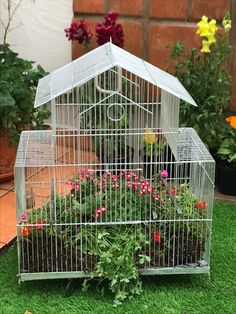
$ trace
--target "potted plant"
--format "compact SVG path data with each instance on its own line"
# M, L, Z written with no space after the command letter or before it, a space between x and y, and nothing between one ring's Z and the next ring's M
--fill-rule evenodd
M2 44L0 47L0 148L0 181L4 181L13 177L13 170L15 159L16 149L19 138L20 132L27 129L40 129L45 128L44 119L48 118L50 114L46 106L39 110L34 109L34 100L36 88L39 79L45 75L45 72L41 66L33 67L34 62L25 60L17 56L19 55L11 50L8 44Z
M230 124L230 128L227 128L225 132L221 137L221 144L219 148L217 153L219 157L219 160L217 164L218 170L218 187L220 192L227 195L236 195L236 116L231 116L225 119Z
M220 145L219 140L219 136L221 132L222 118L223 111L228 108L231 98L231 86L230 63L232 51L232 47L229 43L229 37L231 26L231 20L228 12L224 17L222 23L222 28L218 27L215 19L210 20L205 16L197 23L198 29L196 33L201 39L201 48L191 48L188 53L184 45L180 42L170 46L169 69L180 81L189 92L198 105L198 107L190 108L186 102L181 101L180 112L180 123L182 127L192 127L196 130L200 137L209 149L214 157Z
M18 57L18 54L12 51L7 43L7 34L14 29L11 26L12 21L16 13L22 2L22 0L14 2L10 0L6 0L7 17L6 21L0 19L0 23L3 31L3 42L0 46L0 149L0 182L13 178L13 170L15 161L16 151L20 133L22 130L31 129L40 129L44 128L44 119L48 118L50 114L46 106L39 110L34 109L34 98L37 84L39 79L45 75L46 73L41 66L33 67L34 62L25 60Z

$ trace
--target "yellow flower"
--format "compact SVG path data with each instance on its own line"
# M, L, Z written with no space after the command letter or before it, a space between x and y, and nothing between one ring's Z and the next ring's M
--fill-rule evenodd
M200 35L200 37L204 37L210 35L209 31L209 27L208 18L205 16L203 16L201 21L197 23L199 29L198 29L196 33Z
M225 32L229 32L231 28L231 23L227 23L229 24L225 24L224 28Z
M209 30L211 34L215 34L216 30L217 31L216 21L217 20L213 19L209 22Z
M208 41L207 40L203 40L202 43L202 47L201 52L206 53L210 53L211 51L209 48L210 45Z
M210 47L211 44L216 42L216 40L215 36L211 34L212 35L210 35L207 37L209 45Z
M232 22L229 15L226 15L223 20L222 23L222 24L224 28L224 30L226 33L230 31Z
M231 116L225 119L227 120L225 121L229 122L231 127L236 129L236 116Z
M147 143L153 144L157 143L157 139L155 134L154 134L150 128L149 128L145 130L146 134L144 134L144 142Z

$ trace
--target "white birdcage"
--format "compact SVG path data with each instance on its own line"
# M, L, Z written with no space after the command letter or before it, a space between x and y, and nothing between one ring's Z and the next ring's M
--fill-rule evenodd
M137 262L137 267L142 274L158 274L209 273L210 244L214 183L214 161L194 130L190 128L179 128L179 103L181 99L196 107L195 102L176 78L110 43L107 43L43 78L39 82L35 103L35 108L51 101L52 123L52 131L22 131L15 166L15 176L17 199L17 234L18 240L19 274L21 281L40 279L86 277L93 271L99 259L91 247L92 236L85 236L88 229L96 239L101 228L109 230L118 226L130 226L139 232L141 229L145 235L146 243L139 253L149 257L142 265Z

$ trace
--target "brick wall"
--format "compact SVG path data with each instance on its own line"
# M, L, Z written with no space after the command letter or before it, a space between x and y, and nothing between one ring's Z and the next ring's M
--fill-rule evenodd
M114 10L120 14L119 22L122 23L125 35L125 43L124 48L128 51L147 60L158 67L163 68L168 54L168 50L167 46L174 43L178 40L184 43L188 47L200 47L200 40L196 34L196 23L204 14L211 18L216 18L220 23L226 11L231 11L233 23L233 28L231 34L231 42L235 47L234 59L232 59L233 89L233 93L231 109L236 111L236 0L175 0L77 0L73 0L73 8L75 18L84 18L89 21L90 30L94 33L95 26L98 21L103 21L103 16L110 10ZM76 43L72 43L72 58L74 59L81 55L83 48ZM94 34L92 41L92 46L96 48L96 38Z

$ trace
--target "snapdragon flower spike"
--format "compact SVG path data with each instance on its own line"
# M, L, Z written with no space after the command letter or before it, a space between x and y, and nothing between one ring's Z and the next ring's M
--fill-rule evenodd
M110 41L110 37L112 39L112 43L122 48L124 44L124 38L123 40L124 35L123 30L121 24L116 24L116 20L119 15L118 13L110 11L105 17L105 22L103 23L97 23L95 28L97 40L98 45L102 45Z
M78 44L88 44L92 37L92 33L88 30L88 23L84 20L82 19L78 24L76 20L72 22L70 27L65 29L66 37L68 37L68 40L76 40L80 43Z

